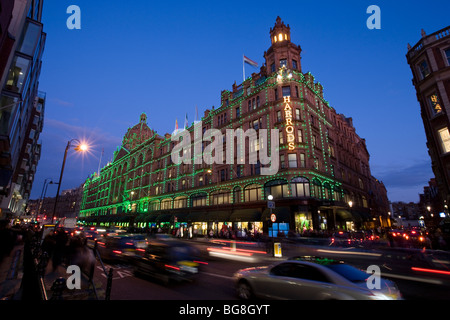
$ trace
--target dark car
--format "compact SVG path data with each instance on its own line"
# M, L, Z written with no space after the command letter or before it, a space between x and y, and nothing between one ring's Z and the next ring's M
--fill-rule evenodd
M331 238L330 246L343 247L352 246L354 241L350 232L343 231L339 231L339 232L334 233Z
M112 261L128 261L134 257L137 253L138 249L144 250L146 243L146 239L144 235L124 234L118 234L120 235L107 236L102 238L98 240L97 244L97 248L100 255L103 260Z
M206 263L202 261L199 250L189 244L182 241L169 239L165 240L153 241L149 243L145 250L139 250L139 254L134 258L134 273L137 275L147 275L160 280L166 285L171 281L184 281L186 280L193 281L199 272L199 268Z

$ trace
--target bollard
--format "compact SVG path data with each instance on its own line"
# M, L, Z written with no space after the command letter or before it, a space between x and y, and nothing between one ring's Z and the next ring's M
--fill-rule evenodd
M51 300L63 300L62 296L63 292L66 287L66 281L64 278L60 277L61 278L56 279L52 285L51 290L53 292Z
M113 268L110 268L107 279L107 286L105 296L105 300L110 300L111 289L112 285L113 272Z

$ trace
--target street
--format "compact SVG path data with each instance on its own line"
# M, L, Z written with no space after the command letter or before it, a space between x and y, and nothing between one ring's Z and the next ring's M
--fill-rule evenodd
M111 300L237 300L232 276L237 270L249 267L262 266L285 260L289 257L285 255L281 258L275 258L269 255L259 254L258 259L254 262L239 261L222 258L207 258L208 265L204 265L194 282L171 283L167 286L155 279L137 276L133 275L133 265L121 263L113 263L104 265L108 271L111 266L114 270L111 296ZM426 272L429 268L424 268L423 262L409 256L401 250L394 255L388 251L381 255L378 251L359 251L352 248L338 249L318 247L296 246L290 245L285 251L289 256L302 255L317 255L342 260L365 271L369 265L381 265L382 276L390 279L397 284L405 300L450 300L450 274L441 274ZM106 287L106 276L98 265L94 278ZM210 242L191 242L206 255ZM449 261L433 259L440 263ZM410 266L418 271L412 270Z

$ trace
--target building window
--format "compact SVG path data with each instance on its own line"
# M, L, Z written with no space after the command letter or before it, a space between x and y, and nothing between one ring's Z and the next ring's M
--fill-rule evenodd
M447 127L444 128L438 131L439 136L441 141L441 145L442 147L443 153L447 153L450 152L450 136L449 131Z
M10 69L6 83L6 89L11 91L20 93L28 75L28 71L31 61L22 57L16 56L14 59Z
M305 154L303 153L301 153L300 156L300 166L301 168L305 168L306 166Z
M274 92L275 100L278 100L278 89L274 89Z
M310 195L310 184L309 180L303 177L298 177L291 180L291 186L292 196L295 197L309 197Z
M448 66L450 66L450 48L447 49L443 52L445 52L445 56L447 60Z
M240 187L236 187L233 191L233 197L234 203L240 203L241 201L241 189Z
M291 90L290 86L284 86L283 88L282 86L282 91L283 97L286 97L291 96Z
M205 193L201 194L198 194L194 195L191 197L192 203L192 207L202 206L206 206L207 194Z
M303 143L303 137L302 130L300 129L297 130L298 141L299 143Z
M250 185L245 188L244 191L244 200L245 202L252 201L257 201L261 200L261 187L258 185L257 185L253 184L255 185Z
M297 108L295 111L295 114L296 120L301 120L300 111L301 110Z
M281 59L280 62L280 67L287 67L287 60L285 59Z
M279 144L282 145L284 144L283 131L284 130L280 130L279 135Z
M420 75L421 73L422 79L423 79L429 75L430 73L428 65L426 61L424 59L423 61L419 63L418 68L419 66Z
M290 168L297 168L297 154L293 153L294 154L288 154L289 169Z
M248 112L251 112L252 107L252 103L250 99L248 102Z
M281 168L284 169L285 167L285 155L283 154L281 155L280 156L280 160Z
M271 71L272 73L275 72L276 69L275 64L274 62L272 65L271 63Z
M230 191L224 190L219 190L221 191L214 192L212 195L212 204L215 205L226 204L230 203L230 195L231 195Z
M271 195L276 199L284 198L289 197L288 184L285 180L276 180L266 183L265 188L265 195L266 199L269 195Z
M282 120L282 118L281 111L277 111L277 122L281 122Z
M188 199L186 196L181 196L183 197L178 197L174 199L174 209L182 208L186 208L187 207L187 203Z
M240 116L240 108L238 108L240 107L236 108L236 118L239 118Z
M171 209L172 200L170 199L164 199L163 201L162 199L161 205L161 209L164 210Z
M442 112L442 108L439 101L437 94L434 94L429 97L429 102L432 113L433 116L438 114Z
M315 179L312 181L313 193L316 198L320 198L322 197L321 188L321 183L317 180Z
M256 108L259 108L260 106L260 98L258 95L256 98Z
M296 70L297 68L297 61L296 60L292 60L292 68Z

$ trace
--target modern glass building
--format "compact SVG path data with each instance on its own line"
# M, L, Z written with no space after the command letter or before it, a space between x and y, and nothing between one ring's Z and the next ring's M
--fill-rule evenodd
M258 73L254 73L240 84L234 84L231 90L222 90L220 107L205 110L203 118L182 130L161 136L148 126L146 114L142 114L139 123L128 130L112 161L85 181L79 221L87 224L174 228L186 225L199 235L211 231L218 232L229 229L239 232L245 231L254 235L268 231L271 214L276 214L276 223L287 231L297 232L342 229L357 229L389 225L389 206L384 185L370 174L369 154L364 140L357 135L351 119L336 112L324 98L322 86L311 73L303 73L301 65L301 47L291 42L290 27L277 18L275 26L270 29L271 47L264 53L265 63ZM268 209L268 195L274 196L275 209ZM280 165L268 175L263 172L276 163L274 156ZM262 156L263 150L271 161L267 163ZM174 154L184 159L183 163L178 163ZM255 139L248 135L253 131ZM231 140L230 132L235 134Z
M0 113L0 199L2 214L18 216L23 213L30 193L41 151L41 146L38 141L40 132L42 131L45 102L45 93L39 92L39 80L46 37L41 23L43 2L38 0L16 0L12 9L10 22L7 30L8 34L1 50L2 60L6 64L1 80Z

